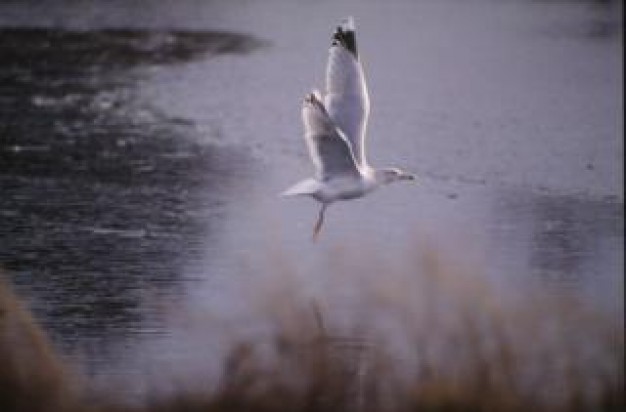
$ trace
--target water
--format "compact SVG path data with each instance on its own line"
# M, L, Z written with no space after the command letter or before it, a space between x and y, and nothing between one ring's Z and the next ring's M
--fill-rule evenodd
M378 258L394 260L425 238L509 288L534 282L549 288L572 290L619 313L623 307L623 151L621 17L618 2L348 2L330 5L281 2L201 2L189 1L138 8L119 2L64 7L47 3L4 3L0 10L0 263L64 352L73 355L93 376L108 382L149 373L163 362L189 373L213 352L203 333L180 328L181 311L228 319L246 308L242 291L257 283L250 276L267 255L277 254L300 267L312 294L327 293L315 274L325 270L328 257L342 248L362 248ZM341 16L355 15L373 103L370 127L370 161L376 165L396 164L421 176L418 185L389 187L363 200L330 207L319 245L308 240L318 207L311 201L277 199L276 194L311 171L302 137L298 103L306 91L322 84L329 31Z
M53 333L66 345L82 345L83 338L113 341L134 332L145 333L159 327L144 319L140 293L170 294L179 280L181 266L201 254L201 245L227 211L229 182L249 172L253 167L233 168L234 163L250 163L245 152L234 147L215 148L199 141L192 121L167 115L142 100L138 90L150 67L172 64L224 53L246 53L262 44L251 36L222 33L131 30L110 30L75 32L53 29L3 29L0 47L4 60L1 83L3 136L0 156L2 191L0 231L2 235L2 262L18 285L30 288ZM65 339L69 336L81 336L81 340Z

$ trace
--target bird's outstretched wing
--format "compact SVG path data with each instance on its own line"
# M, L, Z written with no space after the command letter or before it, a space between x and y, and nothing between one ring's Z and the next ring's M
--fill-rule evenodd
M350 143L329 116L317 93L311 93L304 98L302 113L305 131L305 138L311 157L316 169L316 176L318 180L325 181L337 177L348 175L358 175L358 170Z
M338 127L346 136L351 144L357 163L361 166L366 166L365 149L365 136L370 104L364 73L357 50L354 21L351 17L342 22L334 32L330 49L326 75L326 88L325 105L330 116Z

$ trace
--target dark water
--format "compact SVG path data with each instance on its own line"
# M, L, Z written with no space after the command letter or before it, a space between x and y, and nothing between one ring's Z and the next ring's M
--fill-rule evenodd
M172 65L223 54L246 54L261 46L261 41L247 35L213 32L118 30L72 31L53 29L1 29L0 34L0 126L0 263L18 286L26 288L47 327L64 344L81 346L85 340L114 341L134 331L139 333L157 330L156 319L145 319L138 291L148 289L157 294L174 294L185 263L202 255L202 247L227 211L228 191L233 180L245 178L248 171L232 164L250 164L246 154L239 149L200 144L192 120L172 117L155 109L137 96L136 89L146 75L146 69L155 65Z
M246 284L238 269L277 248L294 265L309 266L308 287L321 289L316 272L334 246L358 248L362 242L384 258L406 247L415 229L449 245L459 255L476 248L484 260L484 271L514 285L535 281L547 287L578 289L612 309L623 310L623 148L618 49L621 25L613 2L396 2L388 8L375 1L305 6L276 1L240 4L190 1L143 8L115 2L91 8L87 2L70 2L72 7L57 7L47 2L8 3L0 8L0 156L0 266L27 299L56 343L66 352L82 358L95 375L111 358L122 364L112 367L121 376L131 369L123 360L141 352L174 360L185 351L190 369L205 348L204 336L184 334L172 340L157 341L176 327L163 307L208 306L211 314L231 311L242 298L224 279ZM330 208L321 245L310 244L309 235L317 208L312 203L278 201L274 195L310 171L301 135L298 101L322 74L329 28L344 14L355 14L364 24L362 47L369 72L373 106L370 150L377 165L389 161L416 172L421 180L415 188L390 188L365 200Z

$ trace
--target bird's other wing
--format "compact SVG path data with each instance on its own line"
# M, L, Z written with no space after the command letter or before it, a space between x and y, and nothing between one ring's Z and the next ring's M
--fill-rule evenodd
M302 113L305 132L305 139L316 170L316 179L324 181L337 177L348 175L359 175L351 145L329 116L324 106L315 93L311 93L304 98Z
M343 131L350 142L356 159L360 166L366 166L365 149L365 136L370 104L363 68L357 51L354 22L351 17L342 22L334 32L330 49L326 73L326 88L325 105L329 114L339 129Z

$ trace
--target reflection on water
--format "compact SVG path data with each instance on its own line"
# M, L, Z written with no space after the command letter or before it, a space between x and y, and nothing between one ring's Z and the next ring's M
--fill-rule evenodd
M619 269L612 266L612 262L603 262L599 258L597 267L587 267L585 264L591 256L597 254L599 248L606 246L601 242L605 239L613 239L619 243L622 216L618 205L600 201L586 200L557 196L537 198L531 207L530 212L535 217L531 242L533 246L530 260L531 266L535 268L541 276L564 281L576 281L583 278L600 274L604 271L611 273ZM615 247L620 248L617 243Z
M192 121L171 117L152 108L137 96L136 87L147 74L140 68L188 61L196 58L228 53L248 53L263 43L246 35L214 32L159 32L128 30L110 30L79 32L36 29L5 29L0 32L0 121L2 137L0 143L0 264L12 273L14 281L39 298L35 304L50 328L67 345L80 344L73 336L112 341L131 332L153 331L140 300L147 290L172 293L182 266L203 254L203 246L226 212L227 192L234 178L241 179L247 171L231 167L247 156L236 148L216 147L200 143Z
M560 287L599 288L604 296L614 287L615 277L621 273L623 262L618 261L623 247L623 205L610 199L591 199L568 195L548 194L503 190L496 192L495 202L496 206L497 236L504 244L508 244L520 251L527 248L528 275L546 285L552 284ZM617 301L606 302L613 310ZM513 238L522 235L522 241Z

